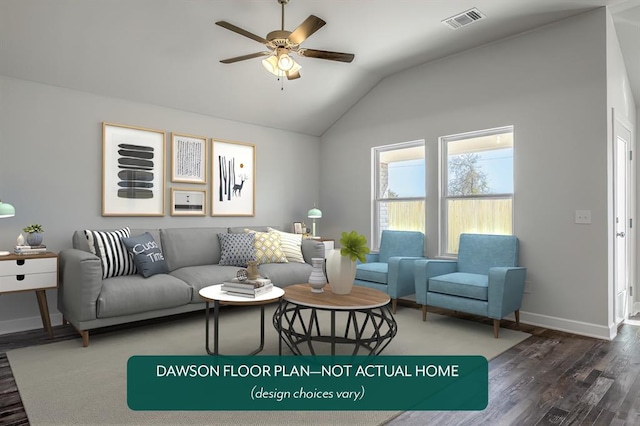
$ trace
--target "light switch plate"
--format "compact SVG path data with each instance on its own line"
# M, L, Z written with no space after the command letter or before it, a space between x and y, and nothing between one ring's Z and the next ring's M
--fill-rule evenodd
M591 224L591 210L576 210L575 213L575 223L578 224Z

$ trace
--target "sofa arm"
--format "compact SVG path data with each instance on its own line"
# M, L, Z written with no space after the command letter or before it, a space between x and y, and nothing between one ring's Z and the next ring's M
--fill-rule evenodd
M416 298L416 302L423 305L426 305L429 279L436 276L452 273L457 271L457 261L449 260L426 259L415 260L414 271L414 281Z
M311 239L302 239L302 244L301 248L304 259L307 264L312 264L311 258L325 258L325 246L323 242L317 240Z
M524 291L524 284L526 276L526 267L493 267L489 269L488 290L488 315L490 318L499 319L510 313L520 309Z
M395 256L388 259L388 277L387 279L388 293L391 298L396 298L410 295L415 293L415 281L414 277L415 269L415 262L420 259L424 259L424 257Z
M73 323L79 321L84 321L96 319L96 305L102 286L102 270L100 258L86 251L75 249L64 249L59 254L60 275L58 293L58 308L63 314L65 318Z

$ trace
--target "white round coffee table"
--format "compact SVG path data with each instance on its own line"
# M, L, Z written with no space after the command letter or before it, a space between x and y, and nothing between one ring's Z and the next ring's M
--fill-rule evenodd
M246 297L233 295L221 289L222 284L218 284L202 288L199 292L200 297L206 301L205 316L206 327L205 346L208 354L213 355L219 355L219 316L220 304L242 306L246 306L261 305L261 323L260 346L248 355L254 355L260 352L264 346L264 306L280 300L284 293L283 289L275 286L268 292L254 297ZM213 302L214 318L214 346L213 351L210 350L209 339L209 327L210 321L209 314L211 301Z

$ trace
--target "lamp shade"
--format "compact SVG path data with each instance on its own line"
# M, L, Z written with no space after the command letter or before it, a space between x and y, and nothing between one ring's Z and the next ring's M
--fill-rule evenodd
M308 211L308 218L314 218L312 219L321 218L322 216L322 212L318 209L315 207Z
M11 204L5 203L3 203L0 199L0 218L4 218L11 217L15 216L15 209Z

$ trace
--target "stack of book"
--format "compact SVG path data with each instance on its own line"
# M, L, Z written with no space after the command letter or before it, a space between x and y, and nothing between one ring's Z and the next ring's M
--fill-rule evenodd
M37 254L46 253L47 251L46 245L42 244L38 245L19 245L15 246L14 251L15 254Z
M270 279L266 278L260 278L253 280L240 281L236 278L223 282L221 289L226 292L235 296L254 298L272 290L273 285Z

